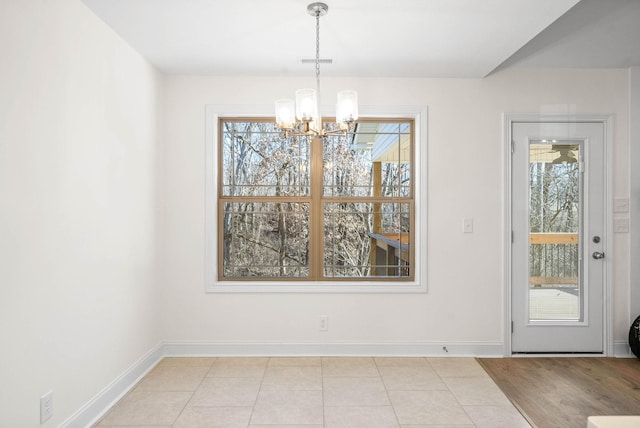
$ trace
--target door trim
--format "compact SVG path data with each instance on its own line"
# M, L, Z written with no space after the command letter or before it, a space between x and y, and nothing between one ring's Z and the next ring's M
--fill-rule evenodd
M607 255L607 262L604 266L603 303L603 356L613 356L614 347L611 314L611 287L613 270L609 268L615 256L612 243L614 234L611 215L613 211L612 190L612 145L613 115L550 115L528 114L505 114L503 116L503 151L504 155L503 200L504 231L503 236L503 251L504 315L503 321L504 343L504 357L512 357L511 325L512 315L511 293L512 263L512 218L511 214L512 138L511 131L513 122L593 122L602 123L605 128L604 143L605 158L604 162L605 174L604 180L605 206L604 218L607 237L604 250Z

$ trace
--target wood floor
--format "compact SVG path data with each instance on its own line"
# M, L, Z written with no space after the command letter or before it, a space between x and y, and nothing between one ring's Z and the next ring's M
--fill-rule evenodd
M534 428L585 428L587 424L587 417L594 415L640 415L640 360L633 358L626 359L608 358L521 358L477 359L497 384Z

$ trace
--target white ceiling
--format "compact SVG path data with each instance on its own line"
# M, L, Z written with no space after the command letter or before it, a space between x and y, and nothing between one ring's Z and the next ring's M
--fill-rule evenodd
M320 49L322 58L332 58L333 64L321 65L322 75L373 77L437 77L482 78L501 66L593 66L602 67L640 65L640 0L584 0L562 17L579 0L342 0L336 1L326 0L330 12L320 19ZM250 75L307 75L313 72L313 65L300 63L300 58L315 58L315 19L307 13L308 0L82 0L100 17L161 71L173 74ZM597 55L575 51L576 46L582 52L599 48ZM623 48L616 44L621 38L627 44Z
M581 68L626 68L640 65L640 0L582 0L572 9L503 63L500 68L509 67L558 67Z

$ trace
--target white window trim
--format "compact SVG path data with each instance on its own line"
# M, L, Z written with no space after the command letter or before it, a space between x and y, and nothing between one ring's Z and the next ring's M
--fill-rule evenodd
M260 106L216 105L206 105L205 112L205 291L213 293L378 293L427 293L427 274L428 270L427 247L427 115L427 107L360 107L360 116L370 118L414 118L415 128L414 204L416 208L415 229L414 233L415 269L414 281L409 282L385 281L247 281L218 281L217 208L218 192L216 168L218 164L218 122L220 118L230 117L273 117L272 107ZM329 112L322 111L323 115L330 116Z

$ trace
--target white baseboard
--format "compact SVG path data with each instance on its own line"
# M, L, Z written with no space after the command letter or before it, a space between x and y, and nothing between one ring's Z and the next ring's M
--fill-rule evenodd
M162 343L156 346L141 358L122 374L119 376L92 399L58 427L60 428L86 428L95 423L146 374L163 358L163 353L164 347Z
M293 343L273 342L193 342L169 341L164 343L164 350L165 356L399 356L439 356L462 357L502 357L504 353L504 345L500 342L471 342L449 343L415 342L332 342L328 343L302 342Z
M614 341L614 349L613 356L617 358L634 358L636 357L632 352L630 347L628 341Z

